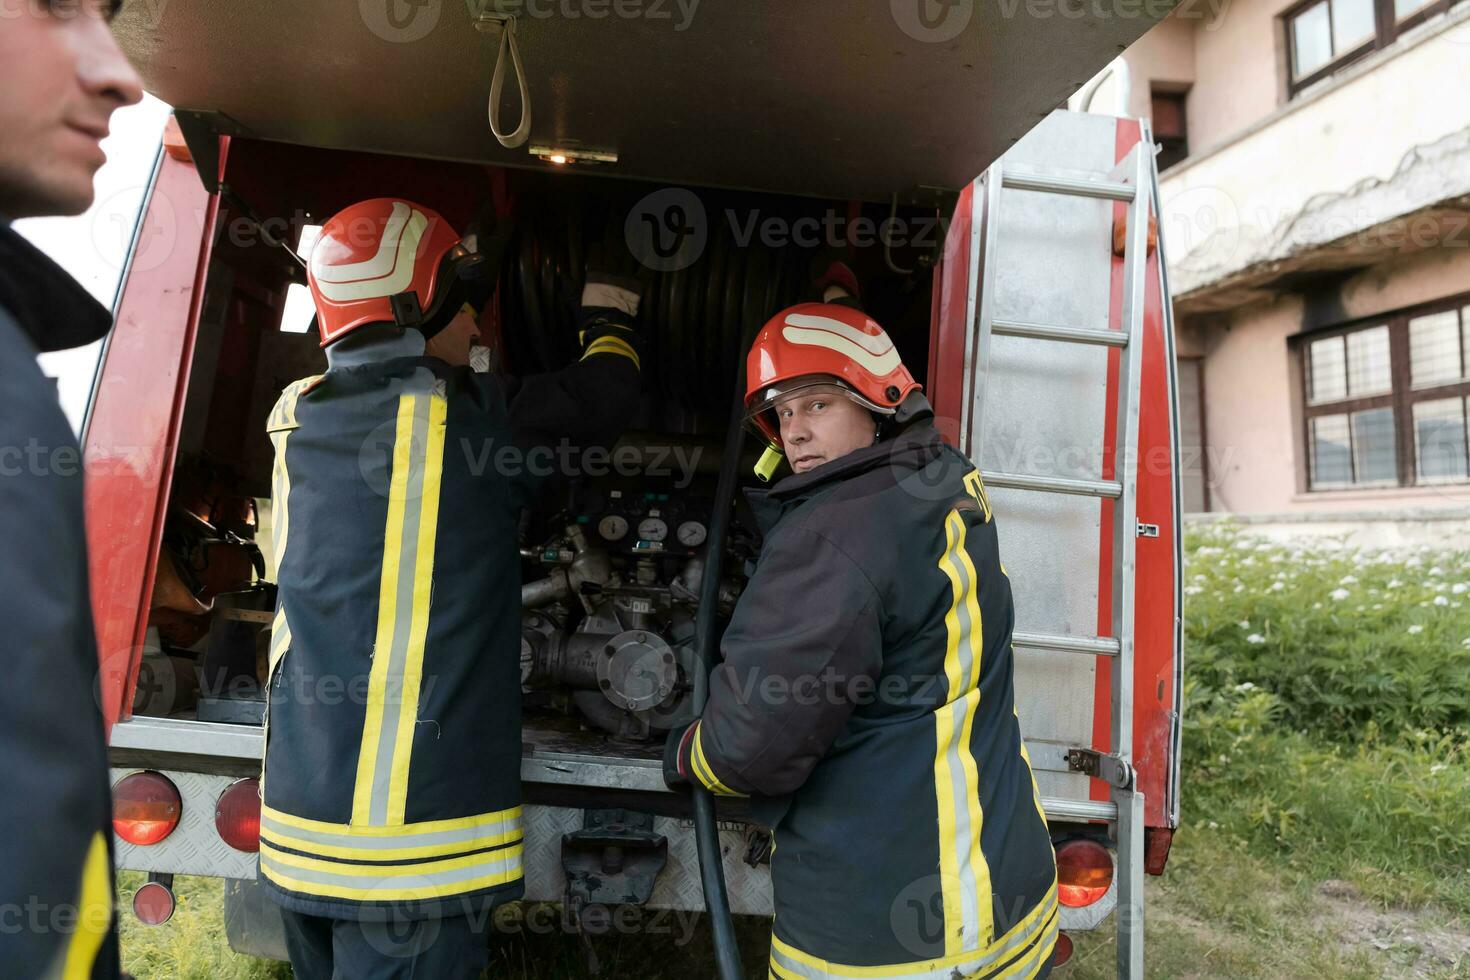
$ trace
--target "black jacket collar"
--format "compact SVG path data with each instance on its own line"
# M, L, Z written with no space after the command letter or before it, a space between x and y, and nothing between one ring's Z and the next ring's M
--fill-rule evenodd
M420 358L424 356L426 344L424 336L416 330L384 324L361 328L325 348L328 370L339 370L379 364L385 361L402 358Z
M792 507L840 483L879 468L887 468L898 477L921 469L939 455L943 447L942 439L932 423L926 420L914 423L895 436L823 464L807 472L788 476L770 487L747 490L746 494L763 533L767 533L780 517Z
M112 314L58 265L14 230L7 222L0 225L0 304L16 321L38 351L48 352L86 345L104 337L112 325Z

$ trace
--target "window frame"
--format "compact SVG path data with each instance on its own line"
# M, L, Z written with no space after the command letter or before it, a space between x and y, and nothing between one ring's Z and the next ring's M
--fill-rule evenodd
M1306 493L1331 493L1468 484L1470 478L1418 478L1413 406L1417 402L1470 397L1470 377L1415 389L1411 387L1409 336L1409 321L1422 316L1454 309L1461 312L1462 372L1469 374L1464 325L1470 317L1463 311L1470 306L1470 292L1350 322L1296 334L1289 339L1289 350L1295 363L1297 434L1301 451L1298 455L1298 484ZM1348 419L1350 465L1356 470L1356 457L1353 451L1351 415L1356 412L1385 407L1392 409L1396 482L1313 484L1313 452L1312 419L1323 416L1346 415ZM1317 341L1373 329L1380 326L1388 327L1391 387L1388 392L1313 404L1311 399L1310 346ZM1467 458L1470 458L1470 427L1467 427Z
M1180 156L1159 167L1161 173L1172 167L1189 159L1188 122L1187 102L1188 88L1154 84L1150 89L1150 117L1154 116L1154 102L1160 99L1176 102L1180 126L1180 134L1176 137L1162 137L1155 131L1153 135L1156 143L1161 145L1160 157L1164 156L1168 153L1171 143L1176 144L1183 151Z
M1280 29L1283 33L1286 54L1285 67L1288 100L1296 97L1299 93L1374 51L1387 47L1400 35L1432 17L1448 10L1461 0L1433 0L1400 21L1395 21L1394 0L1372 0L1375 29L1372 36L1351 50L1338 53L1327 63L1298 79L1294 76L1295 44L1292 26L1296 18L1319 3L1326 2L1330 4L1334 0L1298 0L1279 15ZM1329 40L1333 29L1330 6L1328 16Z

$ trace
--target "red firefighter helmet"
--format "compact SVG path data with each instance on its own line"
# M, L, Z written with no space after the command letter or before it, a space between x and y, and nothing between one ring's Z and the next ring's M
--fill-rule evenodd
M336 213L324 226L308 261L308 281L316 308L323 348L359 328L374 323L396 323L432 335L459 310L462 279L470 277L480 257L463 246L459 235L443 217L427 207L397 198L372 198Z
M897 348L879 324L861 311L840 304L806 303L787 308L767 322L756 338L747 356L746 418L777 450L781 448L778 424L771 409L777 401L808 387L837 385L843 394L879 415L894 415L907 396L921 388L901 361Z

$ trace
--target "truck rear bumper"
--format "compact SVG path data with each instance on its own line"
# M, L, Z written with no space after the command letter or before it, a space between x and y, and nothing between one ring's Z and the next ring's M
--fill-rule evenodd
M667 863L658 877L645 908L698 911L704 908L694 831L686 796L668 791L663 782L661 763L655 759L617 758L530 747L522 762L522 779L526 794L524 863L527 901L561 902L567 889L562 854L563 836L583 829L585 809L619 807L654 814L653 831L668 840ZM183 809L178 827L161 842L144 847L115 839L117 867L124 870L212 876L253 882L257 875L257 855L233 849L221 839L214 824L215 806L221 794L239 778L258 775L263 742L260 728L172 719L138 718L114 726L110 752L113 782L138 769L154 769L169 778L179 789ZM740 802L728 808L721 800L721 839L728 893L734 914L768 916L774 914L769 865L746 861L753 829ZM1075 824L1110 817L1111 803L1043 799L1047 815L1053 823ZM1061 908L1061 927L1065 930L1094 929L1116 905L1113 889L1105 898L1084 909Z

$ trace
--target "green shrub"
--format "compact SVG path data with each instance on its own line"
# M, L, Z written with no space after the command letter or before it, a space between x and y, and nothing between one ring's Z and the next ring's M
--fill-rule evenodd
M1347 745L1360 742L1373 724L1386 736L1421 731L1448 733L1470 728L1470 553L1381 553L1326 546L1292 547L1257 540L1229 524L1186 536L1186 671L1204 699L1248 684L1277 696L1279 709L1270 722Z

